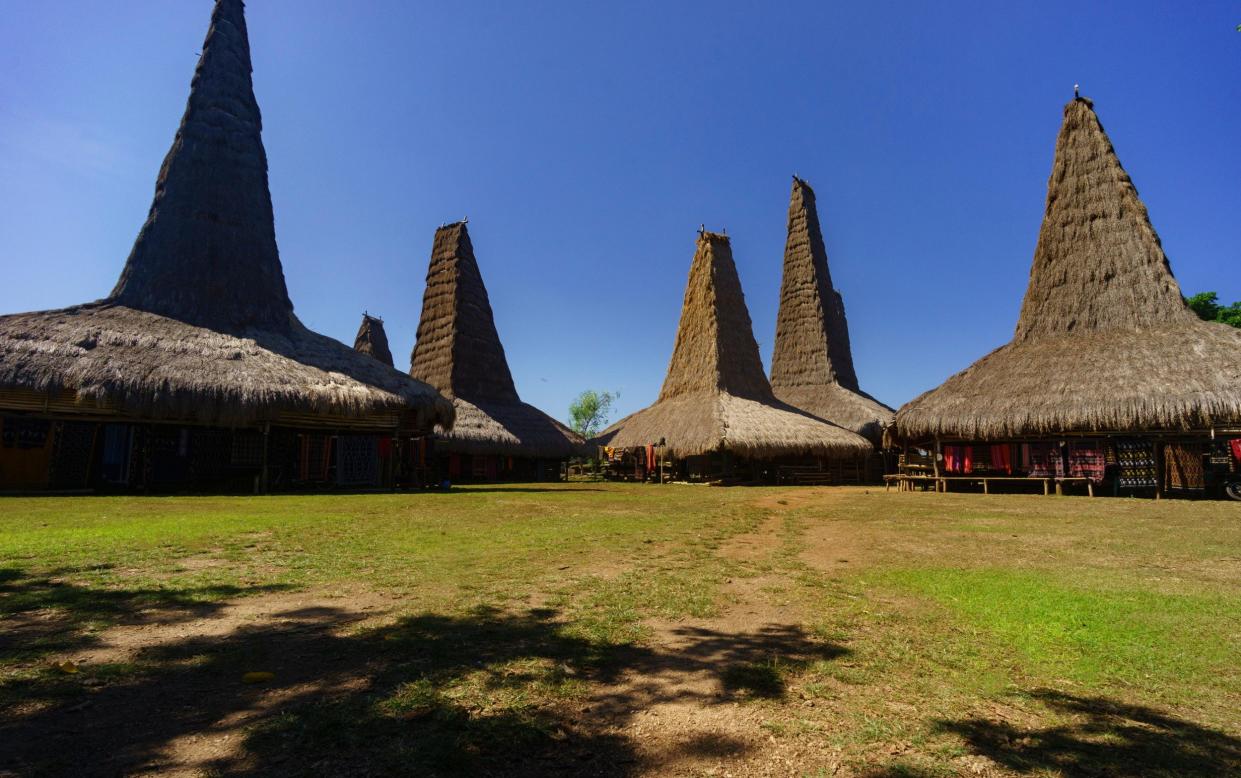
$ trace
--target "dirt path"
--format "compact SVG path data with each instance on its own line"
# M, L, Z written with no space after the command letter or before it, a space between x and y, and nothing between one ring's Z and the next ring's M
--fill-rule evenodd
M91 667L134 667L115 682L88 689L87 699L67 709L53 700L35 701L17 723L0 725L0 738L16 743L17 775L26 758L41 764L49 751L61 750L65 765L88 765L87 774L188 776L259 769L248 751L255 725L276 721L289 710L391 694L392 687L375 687L386 671L385 658L373 643L352 638L359 630L381 628L398 619L400 603L373 591L353 590L267 593L198 609L140 611L94 637L90 644L58 658ZM723 585L724 604L713 618L648 622L653 636L644 644L618 653L615 672L587 679L586 691L555 714L563 723L554 731L567 740L531 767L512 762L504 773L630 775L800 775L831 767L830 752L805 753L805 739L776 739L770 730L771 704L788 705L787 676L810 663L834 658L844 651L805 633L805 615L784 597L780 556L788 547L785 514L818 501L838 499L836 489L780 492L756 503L769 514L755 531L731 539L716 552L740 572ZM836 564L862 556L829 523L815 523L804 537L803 560L811 564ZM263 771L296 773L303 765L297 756L263 755ZM477 642L463 644L461 666L481 665ZM268 680L250 684L243 679L252 672L272 673ZM509 614L494 617L498 620L530 618Z

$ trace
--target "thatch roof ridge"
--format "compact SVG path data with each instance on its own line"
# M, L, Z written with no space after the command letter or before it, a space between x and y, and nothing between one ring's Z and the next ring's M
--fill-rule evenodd
M292 311L277 248L260 111L253 90L248 36L242 0L217 0L193 79L184 116L161 168L151 209L110 298L115 303L223 331L239 331L251 326L274 331L289 330Z
M1201 321L1186 307L1147 213L1087 99L1069 103L1058 139L1043 224L1015 339L899 409L891 432L898 438L1008 439L1071 432L1124 432L1199 429L1241 423L1241 331L1221 324Z
M465 221L443 226L436 231L426 279L422 310L411 358L411 375L426 382L450 397L461 397L472 401L520 402L495 324L489 297L476 260Z
M394 363L382 319L364 313L354 344L354 349L375 359L390 367L394 367Z
M1015 340L1090 330L1159 326L1172 322L1189 323L1197 317L1187 308L1146 208L1088 99L1078 97L1066 105L1055 151L1044 214L1027 289L1015 333Z
M703 231L699 236L689 275L674 350L660 396L654 404L611 425L594 442L600 445L631 447L665 441L669 455L678 458L702 454L722 449L750 458L768 458L787 455L862 455L871 450L871 444L855 433L813 417L775 399L764 373L727 236Z
M772 359L771 384L776 397L817 417L845 427L877 441L893 411L860 390L853 362L847 320L841 295L833 287L813 189L806 181L794 175L788 213L787 236L782 269L781 297Z

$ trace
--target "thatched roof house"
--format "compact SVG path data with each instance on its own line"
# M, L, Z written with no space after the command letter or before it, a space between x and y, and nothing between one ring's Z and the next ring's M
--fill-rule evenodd
M783 263L783 277L771 371L771 384L776 398L820 418L856 432L876 443L880 443L883 428L892 417L892 410L860 390L853 363L847 322L842 297L832 284L813 191L805 181L794 176L788 216L788 231Z
M366 354L390 367L395 366L382 320L364 313L362 321L354 343L354 349L361 353Z
M495 324L493 314L465 222L440 227L436 232L427 277L423 306L412 356L411 376L430 384L452 400L456 413L456 423L451 432L444 432L436 449L462 454L562 459L579 453L585 445L581 437L556 420L519 399Z
M199 60L183 119L161 169L152 206L114 291L107 299L67 309L0 316L0 405L84 412L98 410L122 416L235 425L313 414L343 425L371 421L376 414L425 426L452 423L453 409L435 390L304 327L293 313L277 249L259 109L253 93L248 37L241 0L218 0Z
M1191 430L1241 423L1241 330L1200 320L1188 309L1142 201L1121 164L1088 99L1078 97L1067 105L1056 146L1045 211L1027 290L1013 340L898 410L892 433L905 440L941 438L992 440L1051 435L1065 432Z
M863 456L873 448L862 436L797 411L776 399L764 372L727 236L703 231L699 236L690 272L672 358L657 403L616 422L596 440L601 445L626 448L665 442L667 454L676 459L722 451L753 460L798 455Z

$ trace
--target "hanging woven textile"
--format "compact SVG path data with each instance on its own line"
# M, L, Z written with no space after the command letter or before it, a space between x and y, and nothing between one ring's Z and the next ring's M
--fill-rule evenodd
M1060 458L1058 447L1045 443L1030 443L1029 448L1029 456L1030 460L1029 473L1030 477L1047 478L1059 475L1058 462Z
M1158 485L1153 446L1146 442L1134 440L1117 440L1115 445L1118 464L1117 487L1121 489L1145 489L1154 488Z
M58 422L51 468L51 484L54 489L79 489L88 486L98 424L85 422Z
M1011 452L1009 444L998 444L990 446L990 459L992 469L998 472L1003 472L1010 475L1012 472Z
M374 436L364 435L341 435L337 440L337 483L341 485L377 485L379 476L379 460L378 441Z
M1069 446L1069 475L1073 477L1084 477L1095 483L1099 483L1103 480L1106 464L1104 454L1097 444L1089 442L1071 442Z
M1165 477L1168 488L1173 490L1198 491L1205 489L1205 478L1201 446L1197 444L1178 444L1164 446Z

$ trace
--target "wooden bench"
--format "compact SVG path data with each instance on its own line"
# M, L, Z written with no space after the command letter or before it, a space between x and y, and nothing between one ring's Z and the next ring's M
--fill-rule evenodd
M1087 477L1040 477L1018 476L940 476L913 474L890 474L884 476L885 492L895 483L900 491L912 491L917 484L933 485L936 492L948 493L951 482L958 482L982 485L984 494L990 494L990 484L994 482L999 483L1042 483L1044 495L1051 495L1054 482L1056 495L1063 495L1063 484L1085 484L1090 497L1094 496L1093 482Z

